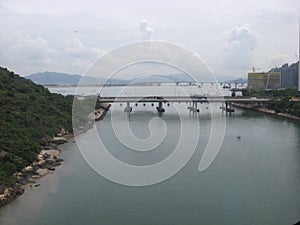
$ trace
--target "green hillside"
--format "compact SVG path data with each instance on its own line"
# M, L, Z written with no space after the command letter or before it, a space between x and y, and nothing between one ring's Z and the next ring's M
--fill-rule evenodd
M73 96L64 96L51 93L43 87L35 84L31 81L21 77L6 69L0 67L0 154L0 187L14 183L14 179L13 174L36 159L36 155L40 150L40 146L46 143L47 137L51 137L61 129L59 128L64 128L68 131L72 131L72 110Z
M262 98L271 98L274 100L269 101L266 105L268 108L273 110L277 113L282 113L289 114L295 116L300 117L300 103L297 99L297 101L293 101L293 98L299 99L300 97L300 91L299 93L297 89L293 89L271 90L250 90L247 89L243 90L243 96L255 97Z

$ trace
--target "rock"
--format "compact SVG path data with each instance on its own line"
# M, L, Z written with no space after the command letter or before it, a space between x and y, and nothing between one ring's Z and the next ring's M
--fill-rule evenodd
M58 158L57 157L56 162L62 162L65 161L61 158Z
M25 179L21 179L23 180L18 181L21 185L25 185L29 182Z
M44 166L46 163L46 161L44 159L38 162L39 167L40 166Z
M2 201L6 200L6 198L4 194L3 194L1 195L0 196L0 201Z
M36 181L30 178L29 180L28 178L28 182L31 183L36 183Z
M58 158L54 155L50 155L49 158L49 159L53 159L56 160Z
M88 115L88 120L99 120L103 115L103 109L99 109L97 110L96 110Z
M29 172L33 170L33 167L32 166L28 166L24 168L25 173L26 172Z
M67 143L67 139L63 137L53 137L50 141L51 143L58 144L62 144Z
M56 134L57 137L61 137L69 133L63 128L62 128L59 130L61 131Z
M46 158L46 162L50 164L54 164L56 161L55 159L49 159L51 158L47 159Z
M38 166L38 162L34 162L33 161L32 166Z
M10 197L10 192L8 188L7 187L4 191L4 196L6 197Z
M43 153L49 155L49 157L58 157L60 155L60 151L58 150L50 149L52 150L43 150Z
M22 195L24 192L24 188L23 188L20 187L16 189L16 195Z
M47 169L53 171L56 169L52 166L47 166Z
M62 164L60 162L56 162L52 165L55 167L60 166Z
M45 152L47 150L43 150L42 155L42 159L48 158L49 156L50 155Z
M44 155L43 154L39 154L37 157L38 160L40 161L44 159Z
M107 103L101 103L101 106L100 107L105 110L106 110L106 111L110 108L111 104Z
M43 176L47 174L48 172L48 170L46 169L38 169L37 171L36 169L36 173L40 176Z

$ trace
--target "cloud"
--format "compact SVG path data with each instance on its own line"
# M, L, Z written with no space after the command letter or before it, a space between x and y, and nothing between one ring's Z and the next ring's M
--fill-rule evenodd
M6 66L15 68L19 72L25 73L29 71L30 67L34 67L38 68L47 67L53 63L52 57L58 52L54 49L50 48L47 41L41 36L33 37L27 34L22 33L18 31L10 29L8 29L4 32L0 32L0 49L1 47L0 56L0 60L2 64Z
M0 35L1 39L0 52L1 65L8 67L21 73L32 73L38 70L51 70L76 73L79 68L84 68L89 60L93 61L97 55L94 48L100 48L108 51L122 45L136 41L140 34L140 40L148 40L154 37L153 27L155 25L155 38L164 40L182 45L199 53L215 71L221 74L246 74L247 70L259 63L257 57L263 51L268 51L271 55L282 54L291 54L294 61L294 52L298 52L298 29L299 5L297 0L279 0L273 1L269 0L263 1L258 0L237 2L233 1L218 1L218 5L213 1L198 1L188 0L189 4L179 0L173 0L171 9L168 1L137 1L133 0L125 1L103 1L91 0L87 5L85 1L75 0L60 1L60 5L55 1L42 2L37 0L20 1L16 0L2 0L0 4L0 12L1 16L0 25L3 31ZM21 39L25 39L28 33L27 46L32 41L40 47L29 48L21 46L14 49L10 42L11 34L6 31L10 28L20 32ZM82 49L76 41L68 43L70 39L74 39L79 36L83 45ZM249 23L261 35L250 38L255 33L253 29L244 23ZM3 44L5 38L9 40L9 44ZM32 59L32 66L28 61L27 57ZM74 31L79 29L80 33L75 35ZM242 39L243 35L248 37L247 41ZM148 21L140 21L146 17ZM268 60L262 57L263 62ZM219 37L224 33L223 39ZM33 60L35 55L37 62ZM239 27L230 28L234 25ZM245 50L246 54L242 55Z
M150 40L152 39L152 35L154 31L153 28L149 27L148 25L148 21L146 20L142 20L140 26L140 30L142 33L142 40Z
M91 63L99 57L103 55L105 52L98 48L90 47L85 46L79 38L75 38L77 39L70 41L67 45L63 50L62 54L66 56L68 58L72 65L82 69L86 69Z
M261 9L257 11L257 20L259 20L263 25L271 27L280 25L280 24L284 26L285 25L290 24L298 20L299 18L299 13L300 9L298 8L288 9L290 8L285 9L279 8L272 10L265 8L261 8Z
M254 65L255 68L259 68L263 71L268 71L272 68L279 67L281 67L283 64L288 63L296 62L295 55L294 57L290 55L286 54L273 54L269 52L262 52L256 56L256 62Z
M225 67L230 67L240 69L251 68L253 64L254 54L255 49L258 35L254 31L249 25L246 24L240 27L236 26L232 27L232 28L224 33L223 36L225 39L224 49L223 56L223 62Z
M56 70L60 69L66 72L70 72L79 73L83 71L93 62L104 53L101 49L93 47L88 47L83 44L79 38L65 43L63 48L59 47L50 47L48 41L41 36L33 37L27 34L11 29L6 29L6 31L0 33L0 58L1 66L7 67L22 75L24 75L47 70ZM66 65L70 65L68 70L66 71Z

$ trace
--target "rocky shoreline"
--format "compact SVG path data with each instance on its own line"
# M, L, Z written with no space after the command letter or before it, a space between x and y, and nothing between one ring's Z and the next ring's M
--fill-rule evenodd
M14 186L5 188L3 192L0 196L0 206L6 205L14 200L17 196L22 195L27 187L33 188L42 185L38 181L38 179L46 175L55 170L55 167L60 166L64 160L59 157L60 151L56 148L58 144L66 143L67 139L64 137L60 137L58 142L55 138L50 141L48 146L44 146L43 148L37 156L37 160L30 165L24 168L19 172L15 174L16 178L16 182Z
M26 188L36 188L40 186L39 179L54 171L56 167L61 165L64 160L58 156L60 155L60 150L58 150L58 146L68 142L68 139L85 132L91 128L96 121L102 120L105 116L110 107L110 104L103 103L100 108L88 115L88 122L86 125L79 128L73 131L75 133L69 133L62 129L61 131L48 141L47 145L41 146L41 150L37 156L37 161L33 162L31 165L27 166L20 171L15 174L16 178L16 182L13 186L4 188L3 190L0 190L0 207L4 206L10 203L19 196L23 194Z
M110 108L111 104L107 103L102 103L99 109L94 110L94 112L92 112L87 116L88 118L88 122L84 125L86 126L82 126L75 130L74 131L74 136L77 136L81 134L86 132L88 130L92 128L95 122L102 120L105 116L107 112Z
M264 113L278 117L291 120L298 122L300 122L300 117L294 116L289 114L281 113L277 113L273 110L269 109L265 107L255 105L251 104L250 104L232 103L232 105L236 107L250 110L255 111L261 112Z

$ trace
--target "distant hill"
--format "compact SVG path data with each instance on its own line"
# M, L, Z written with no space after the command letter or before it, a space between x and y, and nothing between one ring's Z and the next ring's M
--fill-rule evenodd
M46 85L78 85L82 77L83 76L77 75L64 73L52 72L45 72L41 73L37 73L24 77L31 80L37 84ZM152 83L162 83L171 81L176 82L192 82L192 79L188 76L184 74L173 74L169 75L155 75L144 78L143 76L140 81L140 78L128 79L123 79L113 78L107 83L118 84L123 84L125 85L131 83L143 83L147 82ZM91 85L96 84L100 84L105 82L105 78L102 78L85 76L82 84Z
M140 78L127 79L111 78L107 83L123 85L131 84L152 83L168 83L166 82L185 83L194 82L192 78L186 74L182 73L177 74L163 75L154 75L146 77L141 76ZM29 79L38 84L45 85L78 85L78 84L83 76L77 75L64 73L52 72L45 72L41 73L37 73L24 77ZM104 83L106 78L85 76L83 81L80 83L86 85L92 85ZM234 82L236 81L245 83L246 81L245 79L241 80L234 80L235 77L215 75L218 82Z
M138 78L136 78L128 80L123 80L123 84L124 83L130 84L128 83L134 84L153 83L164 83L175 82L173 83L180 82L193 82L193 79L188 76L189 75L183 74L171 74L169 75L154 75Z
M243 83L245 83L243 84L248 83L248 80L247 79L239 78L240 79L226 80L223 82L230 83L240 83L238 84Z
M91 85L100 84L104 82L105 80L106 79L97 77L85 76L83 80L82 81L81 80L82 76L74 74L61 73L55 72L48 72L47 70L47 72L31 74L31 75L24 77L31 80L35 83L43 85L78 85L80 81L81 81L81 84L87 85ZM124 80L120 79L111 79L110 83L127 83Z
M176 82L180 82L185 83L194 82L193 78L187 75L188 74L178 73L180 74L161 75L154 75L148 78L147 79L147 80L155 82L155 81L164 83L165 82L172 81L176 83ZM220 82L235 83L247 83L247 79L241 79L243 78L236 79L235 77L231 76L214 75L216 76L211 79L213 82L216 78L216 81Z
M53 72L47 72L49 71L41 73L37 73L24 77L31 80L37 84L45 85L49 85L53 84L58 85L65 85L63 84L72 85L77 85L79 82L81 78L81 76L79 75L74 75L70 74Z
M142 83L147 83L145 82L152 83L166 83L170 82L179 83L186 83L195 82L193 78L186 74L182 73L176 73L178 74L160 75L154 75L146 77L137 78L129 80L122 80L122 83L137 83L135 84ZM242 80L240 79L235 79L235 77L229 76L225 76L215 75L217 76L211 78L211 81L226 82L232 81L236 81L240 82ZM243 79L244 83L248 81L244 79ZM208 81L203 81L206 82Z
M172 74L168 75L161 75L161 77L174 82L194 82L193 78L192 78L186 74Z

